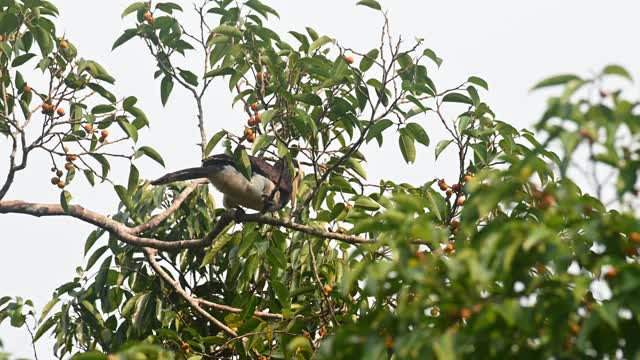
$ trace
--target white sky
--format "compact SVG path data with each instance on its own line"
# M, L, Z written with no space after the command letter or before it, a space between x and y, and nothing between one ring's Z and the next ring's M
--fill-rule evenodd
M408 41L418 36L444 60L443 67L432 76L440 88L457 85L471 75L480 76L489 82L490 92L480 94L501 120L507 121L519 128L528 127L536 121L544 109L545 93L529 93L528 89L543 77L566 72L589 74L610 63L618 63L628 68L636 77L640 76L640 49L637 45L637 16L640 12L640 2L618 1L603 2L590 0L486 1L469 0L447 1L388 1L381 1L389 13L393 34L401 34ZM152 129L141 132L141 143L155 147L164 157L169 170L199 164L199 150L193 145L199 140L194 118L195 110L191 100L177 85L167 107L162 109L159 99L159 85L152 78L156 66L137 40L111 53L112 42L131 24L132 19L120 20L121 11L132 1L54 0L62 14L59 28L78 47L80 55L97 60L117 79L115 95L137 95L139 105L151 119ZM2 215L0 219L2 246L0 253L0 295L19 295L33 300L39 308L49 300L54 289L75 276L75 266L84 265L83 246L91 226L70 218L38 218L16 215ZM355 6L356 1L335 0L309 1L274 0L267 3L280 11L281 19L273 24L274 29L304 31L304 26L311 26L321 34L337 38L343 46L369 51L379 39L380 18L370 9ZM382 178L420 184L436 176L453 178L454 170L445 157L434 170L433 148L444 134L434 118L423 117L419 120L431 137L432 147L419 147L417 164L405 166L393 137L385 142L395 147L370 147L368 173L372 183ZM31 158L28 169L20 173L5 200L16 199L38 202L57 202L59 194L49 186L50 167L45 157L40 154ZM231 109L227 85L214 88L205 104L207 126L211 134L222 127L238 131L246 119L236 110ZM75 202L102 213L112 213L117 205L117 197L109 185L99 186L93 189L80 180L71 187ZM0 326L0 335L6 350L17 356L32 358L30 342L25 329L15 330L6 322ZM143 178L155 178L165 171L150 160L137 161ZM126 183L128 164L113 165L116 182ZM39 342L38 347L40 359L51 358L51 342ZM0 177L4 177L8 155L0 159ZM1 140L0 154L8 154L8 142ZM190 9L186 1L182 1L184 9Z

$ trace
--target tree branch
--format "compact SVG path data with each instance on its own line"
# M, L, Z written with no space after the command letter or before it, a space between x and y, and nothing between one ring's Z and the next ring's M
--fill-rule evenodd
M184 298L197 312L232 336L237 336L237 333L232 329L214 317L200 306L199 300L196 299L189 295L185 290L181 288L178 282L162 269L155 259L155 255L157 250L144 247L143 251L150 265L157 274L166 282L172 286L174 290Z

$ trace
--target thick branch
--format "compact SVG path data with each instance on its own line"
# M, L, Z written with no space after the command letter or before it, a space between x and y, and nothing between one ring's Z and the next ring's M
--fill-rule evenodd
M236 308L208 301L201 299L197 299L199 304L207 307L211 307L218 310L234 313L241 313L244 309ZM262 312L260 311L254 311L254 316L262 318L281 320L285 319L282 314Z

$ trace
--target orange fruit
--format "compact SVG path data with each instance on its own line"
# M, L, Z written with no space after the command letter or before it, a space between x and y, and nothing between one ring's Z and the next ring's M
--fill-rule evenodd
M247 124L248 126L252 127L256 126L257 123L255 118L253 116L248 119Z
M105 129L101 131L101 137L106 138L108 137L109 133L110 132L106 129Z
M632 232L629 237L630 240L636 243L639 243L640 245L640 233L638 232Z
M354 58L351 56L347 56L343 58L345 59L344 60L349 64L353 64L354 62Z
M67 49L69 46L68 42L65 40L61 40L59 44L60 48L63 49Z
M323 292L326 294L330 293L332 290L332 286L328 284L325 284L323 288Z
M438 184L439 188L443 191L445 191L449 189L449 187L444 180L439 180L437 184Z
M466 320L470 318L472 314L472 311L466 308L464 308L460 310L460 316L461 318Z
M74 168L74 167L73 163L68 162L68 163L65 164L65 168L68 172L69 171L73 168Z
M65 114L65 110L62 108L58 108L57 110L57 114L60 116L64 116Z
M23 92L26 93L30 93L32 90L30 86L26 85L23 88Z
M256 121L259 123L263 122L262 121L262 118L261 113L256 112L255 117Z
M63 181L59 181L57 184L58 188L63 189L66 185L67 184Z
M93 125L91 124L85 124L83 127L87 133L92 133L93 131Z
M250 107L252 108L250 109L254 111L254 112L258 110L258 104L256 103L252 103Z
M250 137L253 135L253 130L251 129L245 129L244 132L245 137L249 138Z

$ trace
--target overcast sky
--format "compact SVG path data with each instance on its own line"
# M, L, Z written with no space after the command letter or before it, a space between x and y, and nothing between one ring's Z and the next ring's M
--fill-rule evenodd
M545 93L529 93L528 89L542 78L553 74L569 72L590 74L610 63L618 63L628 68L635 77L640 76L640 49L637 45L639 2L619 1L602 2L590 0L486 1L468 0L446 1L390 1L381 1L389 13L393 33L409 40L419 37L444 60L443 66L432 76L440 88L457 85L471 75L480 76L489 82L490 92L480 94L500 118L521 129L534 123L544 109ZM117 80L114 92L119 95L135 95L151 121L152 129L141 132L141 142L155 147L164 156L168 170L199 164L198 135L194 120L194 106L190 98L176 87L167 107L161 108L158 83L153 80L154 63L136 39L114 52L110 51L112 43L131 23L132 19L120 20L121 11L132 1L54 0L62 13L59 27L78 48L81 56L94 59L104 65ZM0 295L17 295L32 299L39 308L48 302L55 287L75 277L75 267L84 265L83 244L92 227L71 218L38 218L16 215L1 215L0 220ZM275 0L265 2L278 10L282 18L273 23L274 29L304 31L304 27L311 26L321 34L336 38L344 46L368 52L379 40L380 18L371 9L355 6L355 0ZM368 170L371 182L375 182L382 177L418 184L437 176L453 177L454 169L447 166L446 158L434 168L433 148L419 148L417 164L406 166L398 149L370 147ZM38 202L57 202L59 194L48 185L50 166L43 155L32 157L28 169L20 173L5 200L16 199ZM222 128L238 131L246 120L231 104L226 86L219 86L212 91L205 104L207 127L210 133ZM91 188L77 180L71 189L75 202L93 210L108 214L115 210L118 198L108 185ZM32 357L28 334L24 329L14 330L5 322L0 328L0 335L6 350L17 356ZM424 117L418 120L427 128L433 144L442 139L443 133L434 118ZM163 173L163 169L153 162L142 160L137 163L143 178L153 178ZM116 182L126 183L128 164L113 164ZM0 169L7 169L7 140L0 139ZM51 358L51 341L38 344L40 359ZM181 1L185 9L190 9L186 1Z

